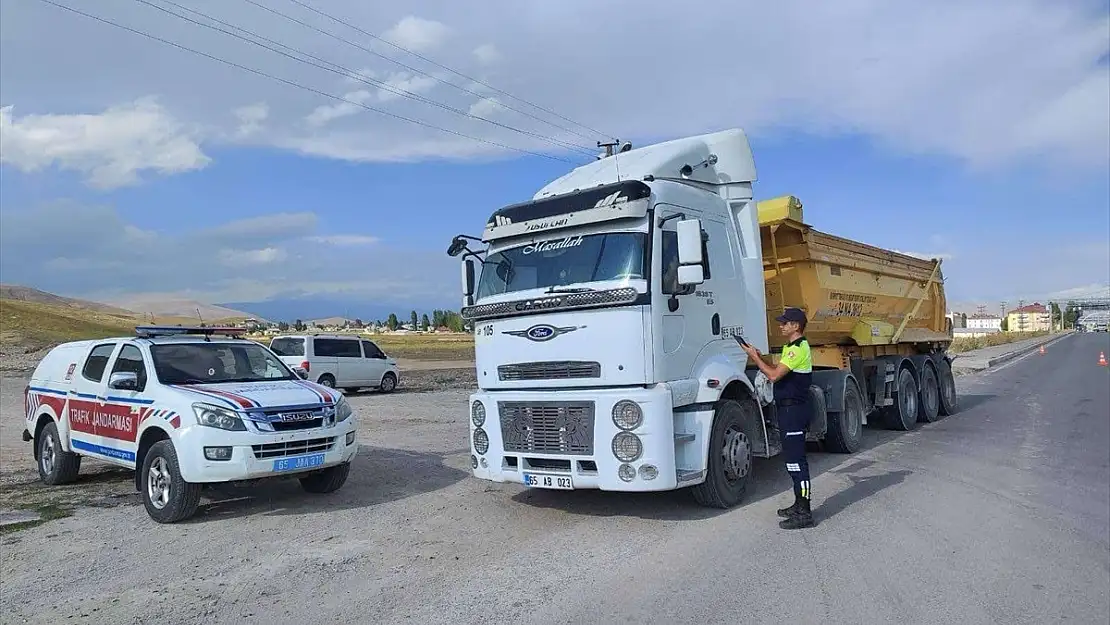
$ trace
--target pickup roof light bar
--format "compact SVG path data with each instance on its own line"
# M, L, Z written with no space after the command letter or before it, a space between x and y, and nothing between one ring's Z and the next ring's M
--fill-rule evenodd
M146 325L148 326L136 326L136 336L143 338L152 338L168 336L195 335L201 335L207 338L216 335L220 335L237 338L247 332L245 328L223 327L177 326Z

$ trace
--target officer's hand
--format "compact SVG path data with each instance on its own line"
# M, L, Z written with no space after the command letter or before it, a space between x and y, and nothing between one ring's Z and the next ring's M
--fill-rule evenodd
M748 344L749 345L741 345L742 349L751 357L754 359L758 359L760 355L759 350L752 345Z

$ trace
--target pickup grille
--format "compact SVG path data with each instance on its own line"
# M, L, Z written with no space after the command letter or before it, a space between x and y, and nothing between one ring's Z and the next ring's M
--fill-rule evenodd
M542 362L517 363L498 366L498 372L500 381L540 380L557 379L601 378L601 363L589 361L546 361Z
M336 437L328 437L284 442L252 445L252 449L256 459L266 459L314 453L325 452L331 449L335 443Z
M498 401L498 407L504 450L508 452L576 455L593 456L595 410L594 403L588 401L530 402Z

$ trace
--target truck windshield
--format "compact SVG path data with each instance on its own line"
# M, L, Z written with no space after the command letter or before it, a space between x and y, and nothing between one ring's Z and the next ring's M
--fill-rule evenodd
M646 233L623 232L561 237L543 240L489 254L483 266L477 292L477 298L524 290L608 280L645 279L645 261Z
M245 343L183 343L154 345L149 349L158 379L164 384L189 384L268 381L299 379L279 359L259 344Z

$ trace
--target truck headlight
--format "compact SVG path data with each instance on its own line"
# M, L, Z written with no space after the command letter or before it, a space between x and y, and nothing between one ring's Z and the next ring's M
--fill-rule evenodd
M246 431L246 428L240 417L233 412L224 408L209 404L197 403L192 405L198 424L202 426L210 427L230 431Z
M640 437L630 432L622 431L616 434L612 441L612 452L617 459L624 463L632 462L640 458L643 452L643 446Z
M335 406L335 419L336 423L344 421L351 416L353 411L345 397L341 396Z
M475 427L482 427L486 419L486 413L484 405L481 401L476 400L472 403L471 414L472 421Z
M472 441L476 452L480 455L484 455L489 449L489 440L488 435L481 427L474 429Z
M629 400L621 400L614 405L612 412L612 418L615 425L622 430L632 430L643 424L643 413L641 407L636 402Z

